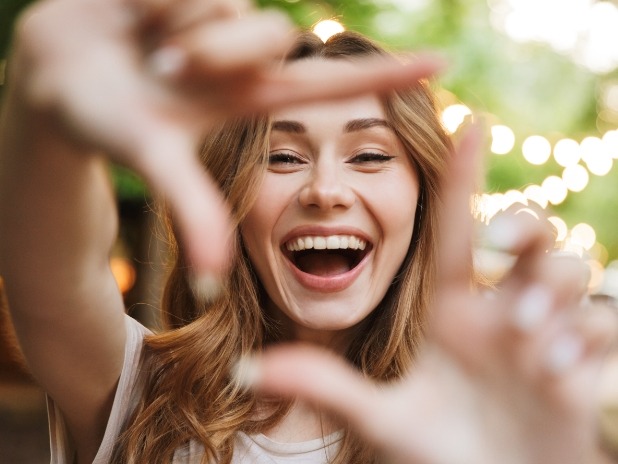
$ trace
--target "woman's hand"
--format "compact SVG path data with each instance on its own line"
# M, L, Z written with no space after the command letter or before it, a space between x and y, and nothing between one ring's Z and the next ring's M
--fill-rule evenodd
M20 110L36 115L35 119L87 150L101 152L145 177L155 193L165 196L177 217L180 231L196 273L210 275L219 273L226 263L227 251L224 245L229 235L228 212L219 192L201 166L195 156L200 139L212 124L226 117L254 113L309 100L345 97L366 91L411 85L437 71L442 65L433 58L418 59L413 65L405 66L392 62L372 65L346 66L336 63L317 64L313 73L300 75L281 69L277 62L294 40L292 24L278 12L254 10L246 0L56 0L39 2L25 13L19 21L9 68L8 89L23 106Z
M396 463L471 464L515 463L556 464L591 462L586 459L595 445L595 381L604 351L613 335L614 321L604 313L579 308L585 284L581 263L574 259L552 259L546 251L552 246L551 236L540 222L524 214L497 223L487 236L492 244L518 256L516 263L506 278L490 293L471 290L471 251L472 229L469 200L475 176L475 154L478 150L479 135L472 130L464 138L451 164L451 174L446 184L439 285L426 347L406 378L391 385L378 385L364 378L334 355L303 345L271 349L248 365L246 381L261 392L296 396L326 407L345 419Z

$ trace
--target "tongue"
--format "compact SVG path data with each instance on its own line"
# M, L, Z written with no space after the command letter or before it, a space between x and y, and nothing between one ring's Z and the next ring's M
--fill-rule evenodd
M315 253L312 253L301 256L299 256L296 261L297 267L306 273L324 277L342 274L350 270L349 258L339 254Z

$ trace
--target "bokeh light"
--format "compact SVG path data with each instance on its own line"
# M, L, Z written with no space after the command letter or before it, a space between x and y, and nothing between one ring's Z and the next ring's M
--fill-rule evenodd
M607 174L611 171L613 164L613 160L607 149L607 144L597 137L590 136L583 139L580 145L582 160L585 161L589 171L594 174L599 176L603 176Z
M604 281L605 274L605 270L602 264L596 260L587 260L586 263L589 269L590 273L590 278L588 284L588 292L594 292L598 291L601 287Z
M130 260L124 257L112 257L110 260L110 268L120 290L123 294L129 291L135 283L136 277L136 271Z
M544 209L548 206L548 201L549 201L545 192L541 186L534 184L526 187L523 192L527 199L534 202L540 206Z
M554 176L549 176L542 182L542 187L548 199L548 201L554 205L557 205L561 203L565 200L568 193L568 190L564 181L560 177Z
M579 223L571 229L571 238L572 242L581 246L586 250L590 250L596 241L596 232L589 224L585 223Z
M517 204L521 204L523 206L527 206L528 204L527 198L525 194L517 190L512 189L504 193L501 199L501 210L505 211L512 206Z
M546 138L538 135L533 135L525 139L522 146L522 152L525 159L530 163L536 165L541 165L548 161L551 154L551 145Z
M459 127L464 121L466 117L472 114L472 111L466 106L462 104L455 104L447 107L443 110L442 115L442 121L446 129L451 133L456 132Z
M565 138L558 141L555 145L553 151L555 161L560 165L564 167L567 167L578 163L581 157L579 149L579 145L574 139Z
M618 159L618 130L610 130L605 133L602 138L602 141L607 153L614 159Z
M564 170L562 174L562 178L565 183L566 187L571 191L576 192L581 192L588 185L589 179L589 175L587 170L582 166L578 164L574 164L576 165L567 166Z
M323 20L314 25L312 30L324 43L332 36L345 30L344 26L339 22L335 20L330 19L328 20Z
M491 150L494 154L501 155L507 154L513 149L515 142L515 135L513 131L508 127L504 125L495 125L491 127L492 141Z

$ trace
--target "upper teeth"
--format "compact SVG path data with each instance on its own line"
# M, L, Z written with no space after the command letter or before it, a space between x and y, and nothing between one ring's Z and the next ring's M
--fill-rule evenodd
M333 235L329 236L310 236L298 237L287 242L286 247L288 251L298 251L310 249L322 250L325 249L357 249L364 250L366 247L366 241L358 237L351 235Z

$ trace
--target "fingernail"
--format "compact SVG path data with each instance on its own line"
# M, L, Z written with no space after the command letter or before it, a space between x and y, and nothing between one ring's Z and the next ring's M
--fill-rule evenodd
M545 360L547 369L554 374L561 374L570 367L573 366L580 357L583 351L583 343L580 337L570 334L563 334L556 339L551 345Z
M530 332L540 326L546 318L550 311L553 301L553 296L547 288L541 285L537 284L531 286L524 290L515 307L513 315L513 322L516 327L524 332Z
M503 251L509 251L514 249L520 240L521 234L520 227L517 221L511 217L497 217L491 221L489 225L485 229L483 238L485 243L488 247Z
M231 371L232 378L234 382L243 388L247 389L257 384L261 376L261 370L258 362L254 355L243 355L232 368Z
M161 48L153 52L148 59L148 65L151 72L155 75L166 78L177 75L185 67L187 60L186 52L178 47L169 45Z
M221 292L222 286L220 279L212 274L204 274L197 276L192 280L191 285L195 297L201 302L210 303L217 299Z

